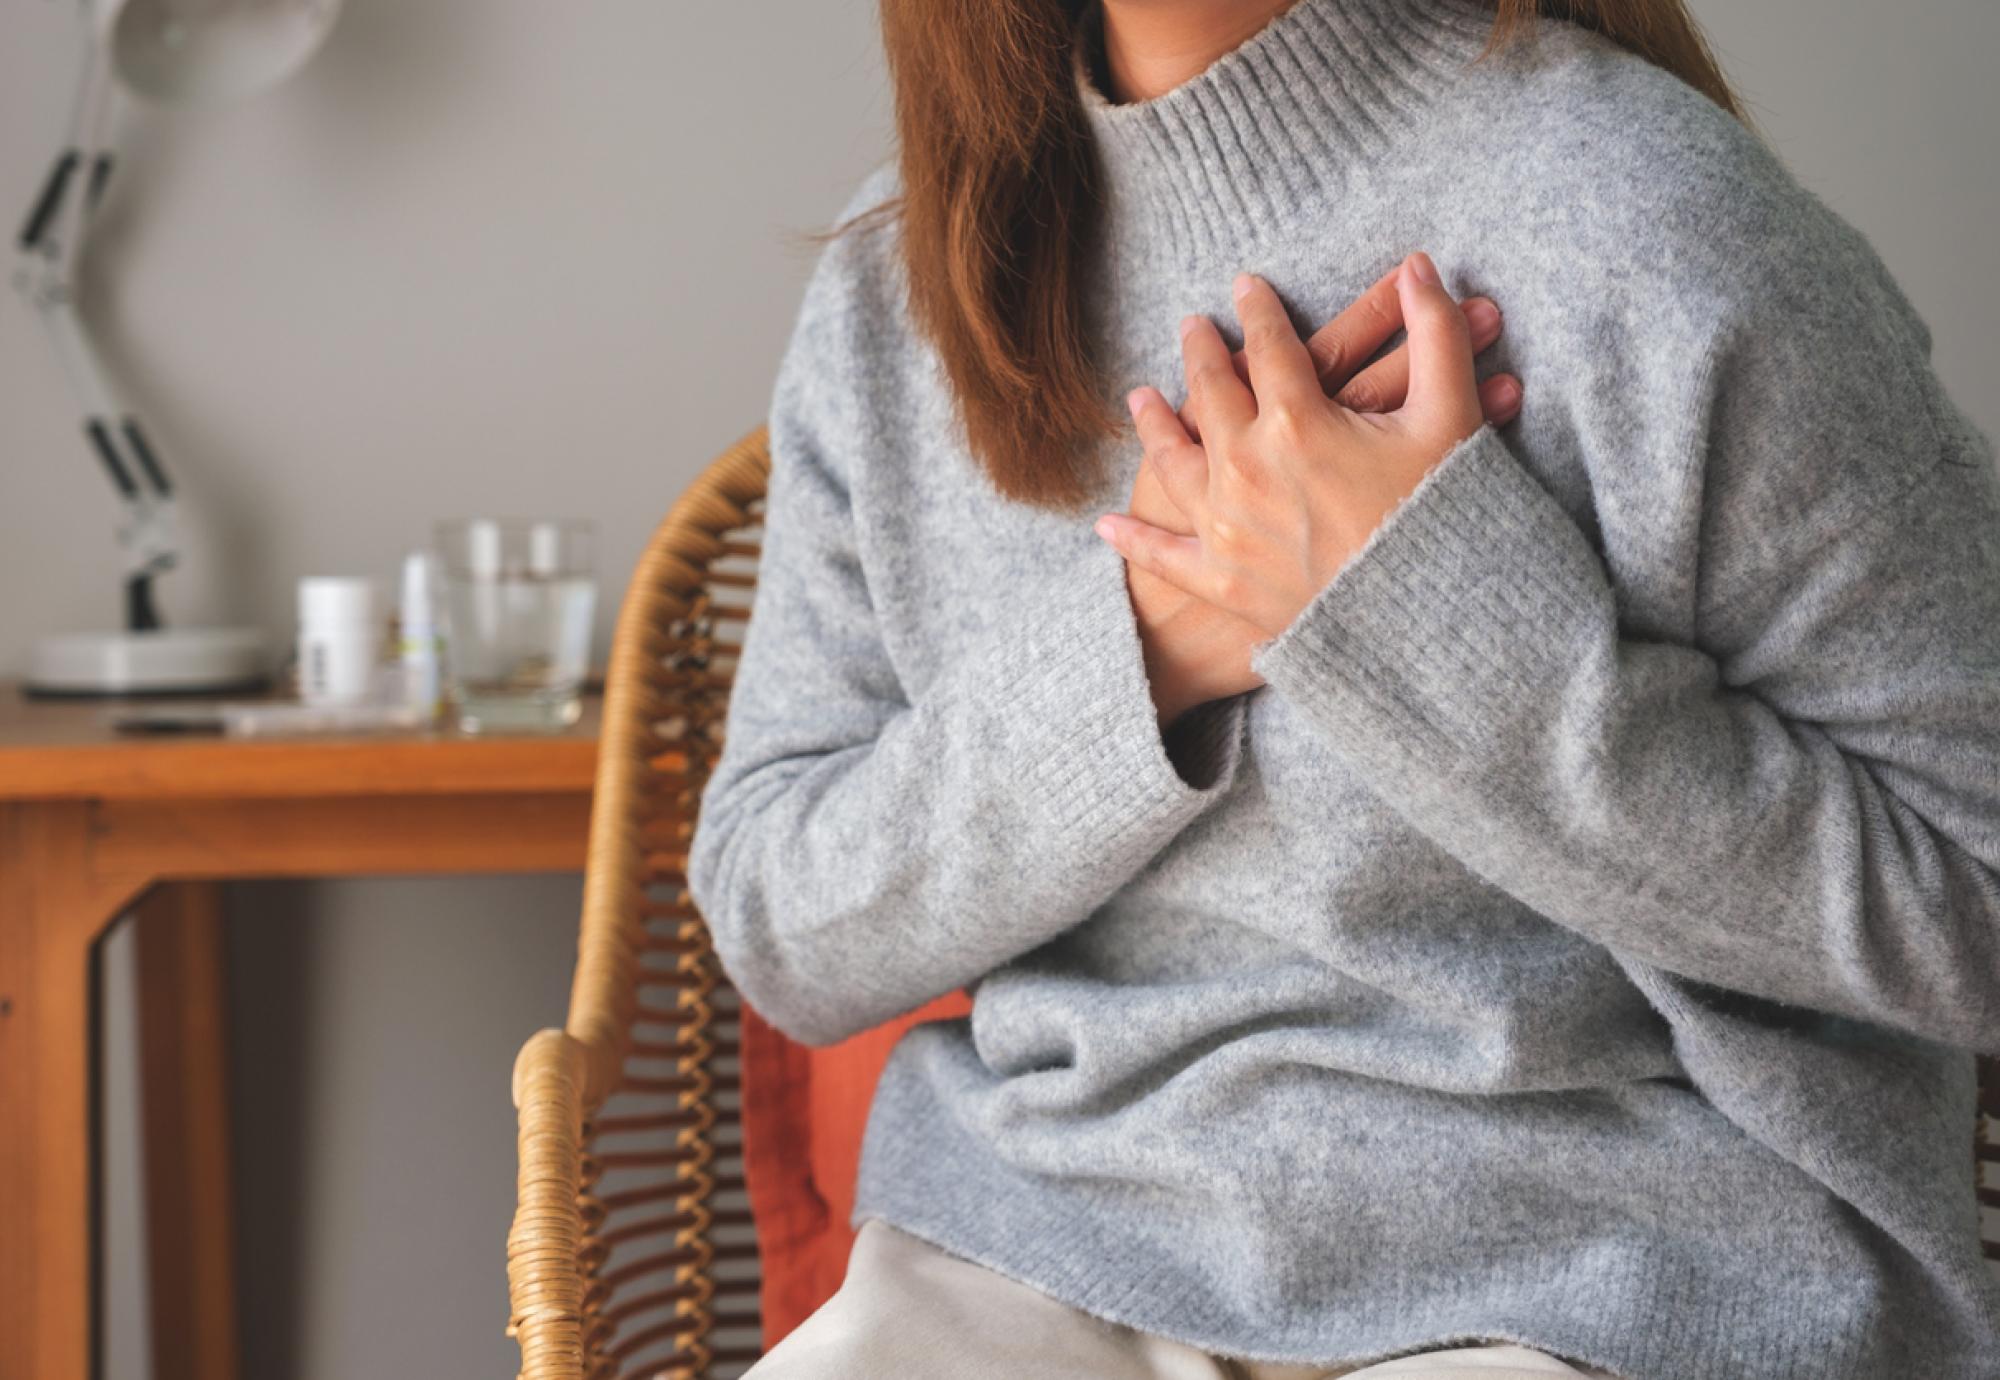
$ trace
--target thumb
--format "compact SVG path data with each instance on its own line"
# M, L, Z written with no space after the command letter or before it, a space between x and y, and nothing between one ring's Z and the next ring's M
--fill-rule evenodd
M1421 423L1457 431L1474 430L1481 415L1469 329L1463 313L1442 284L1433 262L1420 250L1405 260L1397 284L1407 331L1410 379L1405 410ZM1468 417L1473 419L1470 426L1462 425Z

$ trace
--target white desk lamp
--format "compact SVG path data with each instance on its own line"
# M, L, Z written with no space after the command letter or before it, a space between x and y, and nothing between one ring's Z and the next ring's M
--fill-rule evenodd
M250 628L166 629L153 601L153 580L178 562L179 546L173 522L174 491L164 466L133 415L120 404L75 306L76 268L89 222L112 168L108 120L119 86L161 105L219 104L274 84L298 69L326 37L341 0L79 0L84 53L74 97L68 144L53 165L19 235L15 284L45 326L81 414L83 435L117 491L125 511L118 537L125 556L125 632L62 634L36 644L29 693L55 695L120 695L230 691L261 684L268 675L264 638Z

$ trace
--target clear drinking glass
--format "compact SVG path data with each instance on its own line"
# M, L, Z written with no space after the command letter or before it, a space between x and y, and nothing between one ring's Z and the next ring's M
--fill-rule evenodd
M591 564L591 526L588 522L508 519L469 519L439 523L434 534L443 575L446 678L460 728L465 732L558 730L577 721L581 712L581 689L589 667L595 596Z

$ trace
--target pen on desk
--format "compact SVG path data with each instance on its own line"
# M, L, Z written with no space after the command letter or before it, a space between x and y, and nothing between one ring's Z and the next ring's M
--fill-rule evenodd
M140 708L114 710L110 716L111 727L119 733L156 735L189 734L216 734L223 731L223 720L214 705L201 704L164 707L152 706Z

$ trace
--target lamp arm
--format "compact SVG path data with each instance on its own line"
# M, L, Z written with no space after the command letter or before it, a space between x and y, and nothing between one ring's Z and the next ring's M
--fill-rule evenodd
M39 259L40 275L71 279L90 213L97 206L112 167L106 130L116 94L107 52L91 20L88 0L78 0L80 60L71 95L70 112L64 145L48 172L17 238L17 250L24 258ZM75 192L79 177L84 184L79 195Z
M15 284L42 322L81 415L83 435L119 496L126 516L118 531L125 564L128 627L136 631L161 626L151 595L151 579L176 565L179 554L171 480L135 417L120 402L75 303L75 276L86 230L109 177L113 159L104 133L113 92L103 49L82 6L84 54L73 101L68 145L56 159L24 222L17 244L21 265Z
M78 9L83 50L73 99L68 150L76 155L73 176L83 182L69 202L70 217L59 238L51 263L54 274L65 282L74 282L89 225L106 189L113 166L110 129L118 97L117 84L111 73L109 53L90 15L90 0L79 0Z
M128 589L128 623L135 631L160 626L150 598L150 580L178 564L179 549L173 488L136 418L118 408L94 346L71 301L65 295L37 299L37 314L59 359L82 418L84 436L120 498L125 517L118 530Z

